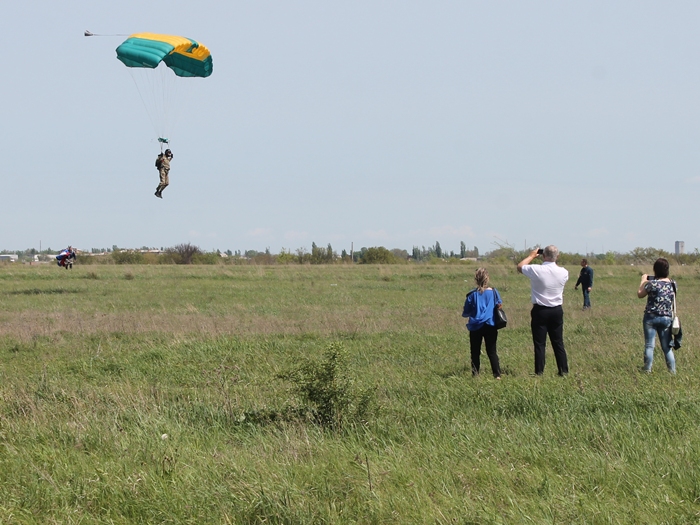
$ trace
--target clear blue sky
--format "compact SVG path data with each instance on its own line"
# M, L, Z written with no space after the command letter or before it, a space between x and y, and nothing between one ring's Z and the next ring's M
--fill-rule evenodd
M170 246L188 241L206 250L291 249L331 244L338 251L365 246L403 248L440 243L443 249L458 251L460 240L485 252L504 241L516 246L556 243L564 251L628 251L637 246L673 249L674 240L684 240L688 252L700 246L697 199L700 188L700 3L631 1L544 2L500 1L229 1L109 2L40 0L5 4L0 24L5 43L0 98L0 189L4 219L0 228L0 249L59 248ZM168 33L196 38L211 49L215 72L207 80L183 80L177 126L170 135L175 156L164 200L155 199L157 138L129 71L116 58L115 49L126 37L83 37L85 29L101 34Z

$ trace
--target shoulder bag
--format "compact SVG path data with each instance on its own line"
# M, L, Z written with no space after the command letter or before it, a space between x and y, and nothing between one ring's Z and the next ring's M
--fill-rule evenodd
M493 315L494 325L497 330L507 327L507 317L505 312L502 307L498 309L497 298L497 292L495 288L492 289L494 296L494 310Z

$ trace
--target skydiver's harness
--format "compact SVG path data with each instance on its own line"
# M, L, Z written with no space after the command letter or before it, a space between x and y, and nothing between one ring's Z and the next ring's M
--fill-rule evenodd
M158 156L155 162L155 167L160 170L162 166L162 159L164 155L164 145L169 144L169 139L161 137L160 138L159 136L158 141L160 144L161 148L161 152Z

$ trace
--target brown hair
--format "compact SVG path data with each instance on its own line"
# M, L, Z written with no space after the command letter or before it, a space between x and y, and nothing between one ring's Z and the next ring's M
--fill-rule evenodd
M484 268L478 268L475 273L475 281L477 285L477 289L481 294L488 287L489 281L489 276L488 271Z
M655 262L653 266L654 276L658 278L667 278L669 274L669 263L667 259L663 258L658 258Z

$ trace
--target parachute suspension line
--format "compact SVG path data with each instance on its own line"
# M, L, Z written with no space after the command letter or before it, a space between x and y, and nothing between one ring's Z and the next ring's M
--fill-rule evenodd
M158 131L155 120L155 117L150 110L149 105L144 98L144 94L135 77L134 73L130 68L130 74L133 81L135 85L140 98L148 116L154 130L158 135Z
M177 81L180 80L164 63L155 68L130 68L129 72L136 87L157 138L162 143L169 144L169 136L173 132L179 113L176 109L180 106L178 95L183 83Z
M127 34L97 34L93 33L88 30L84 30L84 35L85 37L96 36L105 36L109 37L116 36L130 36Z

